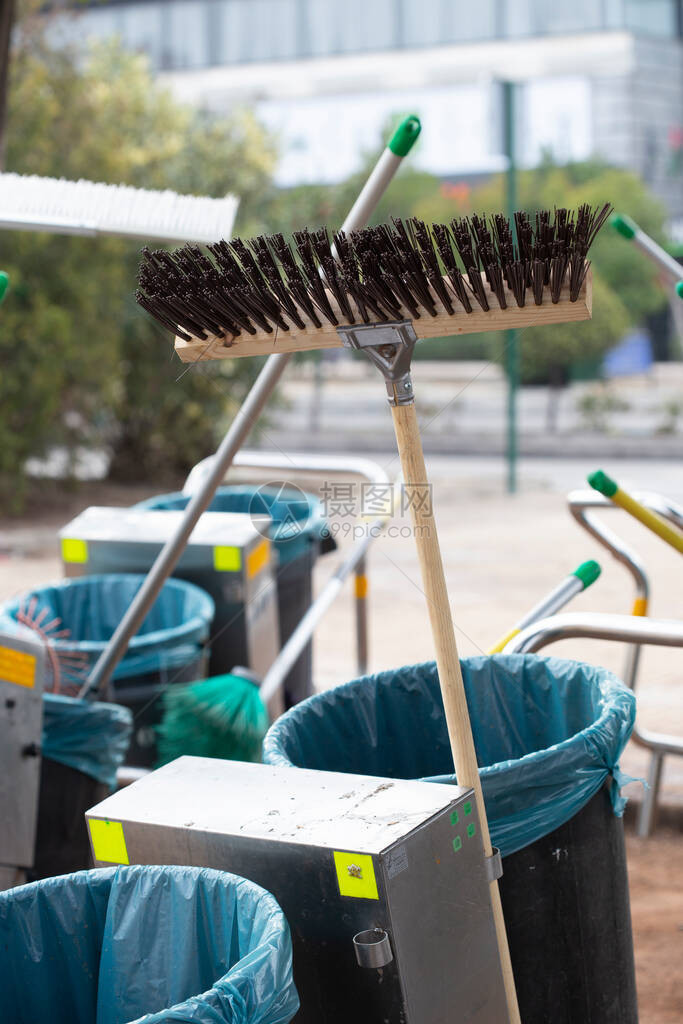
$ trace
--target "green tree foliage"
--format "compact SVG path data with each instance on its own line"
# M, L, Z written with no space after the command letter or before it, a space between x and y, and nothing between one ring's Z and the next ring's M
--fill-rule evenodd
M593 280L593 316L591 320L574 323L567 323L529 328L520 332L520 362L521 378L523 382L561 386L568 383L572 369L577 363L588 364L599 362L606 352L622 338L629 326L629 316L625 305L614 291L606 284L601 276L596 273Z
M11 275L11 288L0 313L0 488L5 506L21 504L26 457L43 453L51 445L106 444L112 452L112 473L133 480L177 474L209 452L257 369L251 360L186 369L172 355L169 336L136 306L133 296L140 243L4 231L0 235L0 266ZM180 104L153 82L144 60L108 44L81 63L69 52L52 50L33 32L25 32L12 60L7 143L7 171L89 180L220 196L232 191L253 204L268 186L275 155L269 139L250 113L238 113L228 119L212 119Z

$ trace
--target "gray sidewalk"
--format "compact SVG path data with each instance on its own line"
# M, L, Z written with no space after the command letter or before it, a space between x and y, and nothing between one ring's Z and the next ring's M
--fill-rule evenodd
M617 379L610 382L575 383L551 397L548 387L523 387L518 394L519 451L532 456L581 456L677 458L683 454L683 363L657 364L648 375ZM317 374L313 362L291 368L280 389L281 406L270 411L264 446L268 446L267 435L276 433L278 445L284 448L330 451L393 451L393 433L382 384L374 368L356 360L339 359L322 363ZM413 375L425 451L444 454L504 454L507 419L507 384L499 365L489 363L415 362ZM554 428L549 424L554 412Z

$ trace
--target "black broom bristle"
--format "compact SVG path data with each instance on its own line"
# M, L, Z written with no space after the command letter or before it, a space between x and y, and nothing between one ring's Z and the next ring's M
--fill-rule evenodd
M472 298L483 311L489 310L491 297L504 310L512 299L521 308L529 301L541 306L548 287L552 303L558 303L563 288L568 288L570 301L577 301L589 267L587 252L612 209L610 204L594 208L584 203L576 212L561 208L536 213L533 223L523 210L514 214L514 228L502 214L453 219L450 224L427 225L416 217L331 237L326 229L295 231L292 247L281 234L213 243L205 251L192 244L173 251L143 249L136 301L159 322L185 340L238 336L244 331L250 334L332 325L374 322L473 312Z

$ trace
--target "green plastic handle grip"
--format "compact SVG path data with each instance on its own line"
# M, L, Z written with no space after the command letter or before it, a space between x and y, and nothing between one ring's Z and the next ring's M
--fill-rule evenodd
M587 480L591 487L610 499L615 494L618 489L617 483L602 470L598 470L588 475Z
M572 574L582 582L585 589L597 580L601 574L601 567L597 561L593 560L587 560L580 564L576 570Z
M9 277L7 273L3 271L0 271L0 303L2 302L5 295L9 287Z
M683 279L676 284L675 290L678 296L682 299L683 299Z
M638 229L636 224L628 216L614 213L610 219L611 224L617 231L623 237L629 240L633 239Z
M421 131L421 123L419 119L416 115L410 115L403 120L399 125L388 143L388 147L396 156L405 157L411 149L418 137Z

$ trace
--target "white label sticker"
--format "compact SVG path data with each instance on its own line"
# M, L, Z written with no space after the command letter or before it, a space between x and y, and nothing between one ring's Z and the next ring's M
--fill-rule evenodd
M408 868L408 860L406 846L401 846L389 852L386 861L388 878L391 879L403 871Z

